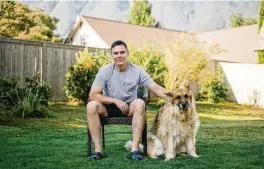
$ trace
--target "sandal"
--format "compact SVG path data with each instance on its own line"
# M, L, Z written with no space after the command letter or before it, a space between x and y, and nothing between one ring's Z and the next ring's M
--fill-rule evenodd
M131 154L131 157L133 161L139 161L144 159L143 155L139 150L135 150L137 151L133 151Z
M93 153L92 154L90 157L87 158L90 160L99 160L103 158L103 154L99 152L95 152Z

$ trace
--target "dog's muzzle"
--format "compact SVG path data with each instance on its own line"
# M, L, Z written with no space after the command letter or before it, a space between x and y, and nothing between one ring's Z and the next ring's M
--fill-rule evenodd
M184 110L184 111L188 109L189 104L188 101L183 101L177 104L177 106L178 106L180 110Z

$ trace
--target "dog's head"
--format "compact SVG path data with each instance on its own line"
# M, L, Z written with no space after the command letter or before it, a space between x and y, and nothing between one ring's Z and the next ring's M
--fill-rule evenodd
M191 97L193 97L190 89L190 85L189 82L184 82L180 87L176 89L171 92L165 93L167 95L171 98L170 102L172 106L176 106L178 110L182 113L188 112L192 107L193 102L192 104L193 98Z

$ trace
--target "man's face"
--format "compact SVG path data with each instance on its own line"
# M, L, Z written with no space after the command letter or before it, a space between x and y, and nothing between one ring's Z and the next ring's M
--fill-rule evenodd
M117 45L119 46L114 46L116 47L112 48L112 58L113 58L116 65L121 66L125 64L126 64L128 55L128 52L125 46L123 45Z

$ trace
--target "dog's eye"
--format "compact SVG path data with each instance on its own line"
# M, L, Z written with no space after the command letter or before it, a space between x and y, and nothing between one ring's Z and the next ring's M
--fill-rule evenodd
M176 99L181 99L181 97L182 96L178 95L177 94Z
M183 96L186 98L190 97L186 94Z

